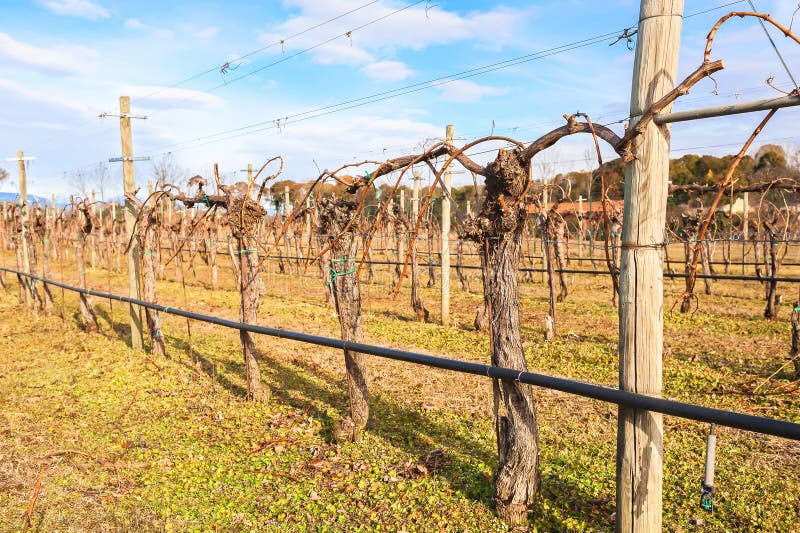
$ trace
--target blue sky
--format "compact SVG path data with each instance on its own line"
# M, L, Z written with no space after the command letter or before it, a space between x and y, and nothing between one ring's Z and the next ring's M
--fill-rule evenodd
M288 0L281 2L209 1L7 0L2 3L3 24L0 30L0 139L5 158L21 150L38 158L29 166L29 191L41 195L74 193L69 176L120 154L118 119L97 117L102 111L115 112L119 95L131 95L135 113L147 115L149 120L134 122L134 152L157 160L169 152L189 172L207 174L215 161L232 180L234 172L279 154L286 159L284 177L303 181L316 175L316 168L334 168L356 160L385 158L414 152L424 143L443 135L446 124L455 124L456 134L471 140L492 132L528 141L561 124L563 113L587 112L599 123L621 120L627 116L633 55L622 42L610 47L611 38L466 79L453 79L459 72L621 31L636 24L639 1L422 1L397 13L415 0ZM774 75L776 85L790 89L789 81L756 21L736 19L722 28L712 57L726 60L726 70L716 76L718 95L712 94L713 82L706 80L675 106L681 109L778 96L763 80ZM694 152L720 154L736 151L761 117L750 115L675 125L672 138L676 156L695 146ZM700 64L707 31L727 9L747 9L745 1L732 6L684 18L680 65L682 75ZM277 119L438 78L445 83L390 99L301 121ZM572 139L544 155L542 169L587 169L591 139ZM797 108L781 111L761 136L788 146L800 144ZM797 2L756 0L756 6L787 25ZM772 32L796 77L800 77L800 48ZM726 0L686 1L685 15L722 6ZM137 163L137 178L143 185L151 176L151 163ZM119 167L112 162L110 195L119 191ZM288 37L340 16L295 38ZM0 188L14 191L15 178ZM6 168L16 178L15 164L6 162ZM241 60L242 55L268 47ZM207 71L188 82L172 85Z

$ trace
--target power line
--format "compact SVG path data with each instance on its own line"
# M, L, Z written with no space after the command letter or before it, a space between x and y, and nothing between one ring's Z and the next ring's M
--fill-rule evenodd
M358 98L293 114L276 117L268 120L183 141L160 146L149 151L148 153L227 135L227 137L211 142L202 143L193 147L199 147L273 129L281 130L292 119L292 124L386 100L408 94L507 68L555 54L598 43L610 37L618 36L621 30L611 32L566 44L550 49L466 70L447 76L443 76ZM690 18L746 1L738 0L708 9L692 13L683 17ZM237 81L259 70L256 70L231 81ZM178 148L170 151L176 152L187 148ZM315 47L313 47L299 52L296 56ZM224 86L223 84L211 90Z
M381 0L374 0L336 16L279 40L271 43L260 48L242 54L226 62L227 64L240 62L245 59L276 46L282 46L288 41L331 23L376 3ZM219 71L223 65L215 65L214 67L179 81L146 95L134 99L133 102L138 102L142 100L150 98L165 91L179 86L211 73Z
M618 35L619 31L614 31L538 52L532 53L466 70L393 89L305 111L278 117L268 120L188 140L161 146L153 149L149 153L163 149L213 138L247 130L253 130L214 141L218 142L262 131L279 128L281 121L285 126L292 118L292 124L346 110L416 92L492 72L605 41L614 36ZM264 126L270 125L259 129L252 129Z
M265 65L208 89L200 91L208 94L236 82L246 78L311 51L344 37L351 38L353 32L357 31L382 21L415 6L427 1L428 0L416 0L416 1L382 16L367 22L348 31L336 35L328 39L301 50ZM185 98L165 107L157 109L156 111L163 111L174 107L189 100L189 98Z
M213 141L172 151L195 148L263 131L281 128L281 120L285 124L291 118L294 123L386 100L407 94L506 68L584 46L595 44L608 37L618 35L618 31L601 35L552 49L530 54L456 73L448 77L441 77L351 100L257 123L185 141L160 146L147 152L152 153L164 148L182 145L247 130L253 130ZM298 36L374 3L370 2L343 14L306 29L283 40ZM738 0L686 15L683 18L689 18L725 8L745 1ZM420 0L356 28L362 28L422 2ZM240 76L229 83L242 79L277 63L276 62ZM283 58L279 62L284 61L324 44L322 43L301 51L287 58ZM275 45L274 43L238 57L246 57ZM504 130L526 129L516 126ZM183 80L172 85L176 86L187 81ZM209 90L214 90L228 84L223 84ZM268 124L272 125L258 129L252 129ZM332 38L340 38L350 31ZM147 95L136 100L140 100L153 95Z
M778 49L767 28L762 19L758 17L758 21L773 49L795 87L795 88L799 88L797 82L791 72L782 55ZM752 0L747 0L753 11L757 13L757 11Z
M288 41L331 23L379 2L381 0L372 0L367 3L312 26L272 43L257 49L242 54L233 59L229 60L228 63L240 61L276 46L285 44ZM134 103L147 99L184 84L221 69L220 64L215 66L202 72L191 76L145 95L133 99ZM84 125L96 118L101 112L94 113L92 118L83 121L78 125ZM58 137L58 133L32 146L38 146L54 138ZM178 105L188 99L185 99L159 110L165 110ZM86 139L90 139L108 131L108 129L106 129ZM119 106L113 108L112 114L118 112ZM207 91L216 90L219 86Z

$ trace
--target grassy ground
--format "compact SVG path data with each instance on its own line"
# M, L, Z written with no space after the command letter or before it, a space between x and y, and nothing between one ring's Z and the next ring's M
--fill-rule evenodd
M103 332L88 336L77 328L77 297L66 293L61 320L62 293L56 289L56 315L34 319L17 301L14 281L0 299L0 530L21 530L38 477L42 486L32 514L32 530L243 531L506 531L492 513L490 477L496 459L491 424L491 389L485 379L370 358L371 426L360 443L337 446L331 438L331 426L347 409L341 352L269 338L259 339L264 377L274 393L270 404L256 405L243 401L244 371L236 333L193 321L189 340L185 319L163 316L170 357L157 358L125 348L130 334L124 307L95 299ZM786 360L789 344L788 307L775 322L762 319L761 286L729 282L715 285L715 296L703 296L695 315L665 314L664 395L685 401L800 422L800 396ZM698 508L706 425L666 417L664 499L665 527L670 531L797 531L800 514L800 445L783 440L719 427L716 512L709 515ZM537 388L542 457L542 495L531 515L531 531L607 531L613 529L616 407ZM617 374L617 321L606 279L576 276L568 300L558 306L558 341L542 341L547 292L539 280L522 285L522 324L531 370L613 385ZM388 296L385 268L374 285L364 287L364 326L368 342L478 361L488 361L487 339L469 328L480 295L460 292L454 279L454 327L414 323L406 291L395 301ZM320 280L275 274L269 265L259 323L336 337L339 323L324 302ZM172 280L159 282L160 303L237 319L238 298L226 276L219 291L209 290L207 269L201 267L184 289ZM125 291L126 279L92 268L87 273L95 290ZM436 318L437 288L423 290L423 299ZM666 284L666 308L681 291L678 281ZM75 283L77 272L67 261L64 280Z

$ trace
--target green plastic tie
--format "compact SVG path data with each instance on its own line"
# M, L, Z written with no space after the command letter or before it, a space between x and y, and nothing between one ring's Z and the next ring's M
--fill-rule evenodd
M151 255L155 252L152 250L148 250L141 253L144 255Z
M205 193L202 198L202 200L208 208L209 206L210 208L210 201L207 195Z
M249 248L251 249L246 249L234 252L237 255L252 253L256 253L258 249L254 248Z
M336 269L329 265L328 268L330 279L326 284L328 286L332 286L337 278L356 273L357 269L355 268L342 272L337 271ZM342 258L338 259L331 259L330 261L333 263L344 263L348 261L355 260L352 258Z

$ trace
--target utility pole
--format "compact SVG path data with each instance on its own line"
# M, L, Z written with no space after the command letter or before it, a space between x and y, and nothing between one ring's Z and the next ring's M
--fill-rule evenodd
M121 96L119 100L119 111L122 158L109 158L109 162L122 161L124 193L135 194L134 160L145 160L150 158L134 158L132 145L131 118L145 119L146 117L132 116L130 112L130 96ZM131 239L134 229L137 214L135 204L126 197L124 212L126 232L126 241L131 243L128 255L129 287L129 297L137 299L141 299L140 276L139 268L140 262L140 250L136 239ZM129 309L131 329L131 348L139 350L143 349L142 320L141 307L129 303ZM108 114L104 114L100 117L111 116Z
M665 226L670 142L668 128L651 123L636 141L635 152L638 158L626 164L619 301L619 389L657 397L662 395L663 312L663 262L660 251ZM618 420L616 531L625 533L662 531L663 415L649 411L620 406ZM684 0L641 0L631 97L630 126L634 125L650 105L675 87Z
M449 244L450 224L450 198L452 175L449 167L444 171L442 186L443 191L441 203L441 317L443 326L450 326L450 248ZM447 125L446 130L446 144L452 145L454 134L454 129L453 125Z
M19 177L20 204L21 208L20 214L21 219L20 245L22 248L22 258L23 262L22 267L26 272L31 272L30 258L29 254L27 230L28 214L28 208L27 185L25 162L37 159L34 157L25 157L23 151L18 151L16 157L6 158L7 162L17 161L18 165ZM31 289L29 285L35 282L26 278L26 290L23 291L25 295L26 304L31 305L33 304Z
M31 272L30 258L29 254L27 229L28 219L28 208L27 181L25 164L26 160L23 151L18 151L17 156L19 175L19 183L21 210L21 231L20 236L22 249L23 267L26 272ZM25 293L26 304L32 305L32 295L29 289ZM29 278L26 284L33 282Z

